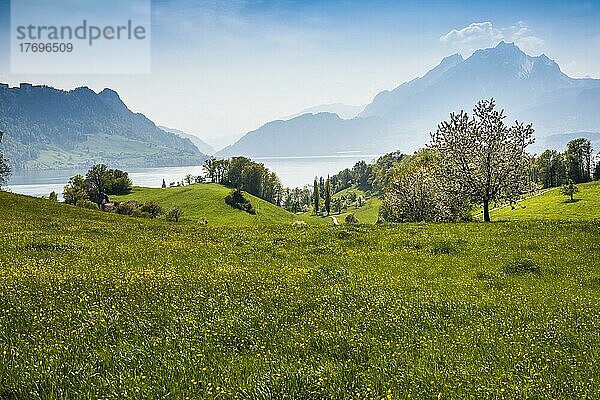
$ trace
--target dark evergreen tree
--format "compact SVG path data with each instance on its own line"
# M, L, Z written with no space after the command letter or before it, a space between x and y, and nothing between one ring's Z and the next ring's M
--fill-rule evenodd
M314 180L313 199L313 203L314 213L318 215L319 209L320 196L319 185L316 176Z
M331 206L332 195L331 184L329 177L328 177L325 183L324 194L324 203L325 209L328 215L330 214Z

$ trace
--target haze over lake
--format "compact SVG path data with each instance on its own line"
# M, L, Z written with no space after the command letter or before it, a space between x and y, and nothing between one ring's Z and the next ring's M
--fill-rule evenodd
M357 162L363 160L367 162L373 161L379 155L361 154L349 154L345 155L277 158L256 158L255 161L262 163L268 168L276 173L285 187L301 187L307 184L311 184L315 176L322 176L333 175L346 168L351 168ZM14 171L7 189L15 193L37 196L46 196L54 190L62 199L62 192L70 177L78 173L85 174L86 170L47 170L43 171ZM160 187L163 179L168 183L181 181L186 174L199 175L204 175L203 166L188 166L186 167L133 168L122 168L128 172L135 186Z

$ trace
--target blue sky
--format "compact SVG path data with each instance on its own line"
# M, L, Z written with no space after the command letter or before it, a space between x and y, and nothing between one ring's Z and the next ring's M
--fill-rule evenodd
M376 93L421 75L434 66L445 56L458 52L467 57L475 48L494 46L499 40L514 41L530 55L545 53L557 62L570 76L600 76L600 1L505 1L483 2L449 1L222 1L158 0L152 1L152 74L110 75L12 75L9 66L9 35L10 9L8 0L0 0L0 81L15 84L22 81L47 84L66 89L84 85L100 90L105 87L115 88L131 108L144 113L156 122L189 131L202 137L216 139L241 134L273 119L294 113L314 105L338 102L357 105L369 103Z

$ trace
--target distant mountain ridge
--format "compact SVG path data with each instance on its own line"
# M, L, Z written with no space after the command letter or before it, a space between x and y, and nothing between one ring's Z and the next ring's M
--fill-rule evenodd
M329 113L337 114L340 118L345 119L351 119L355 117L364 109L364 105L361 106L349 105L341 103L334 103L328 104L319 105L307 108L298 113L287 116L281 119L286 120L294 118L304 114L316 114L324 112Z
M192 134L187 133L178 129L168 127L159 125L158 128L162 129L162 130L167 132L172 133L180 137L188 139L197 147L200 152L207 155L211 155L216 152L214 148L203 140L197 136Z
M329 155L352 148L371 153L381 153L394 150L411 151L423 146L428 140L429 132L434 131L439 122L448 118L449 113L463 110L470 111L478 100L493 97L500 108L504 108L508 116L507 124L516 119L533 123L538 138L577 131L600 132L600 113L596 112L600 100L600 80L572 78L563 73L557 63L544 55L533 57L526 54L513 43L500 42L496 47L478 50L466 59L457 54L444 58L440 64L421 77L402 84L391 90L379 93L356 118L348 120L325 118L320 114L308 114L286 121L275 121L247 134L217 155L276 156ZM285 148L285 143L294 143L294 149ZM303 140L295 139L299 135Z
M428 72L421 78L416 78L408 82L404 83L390 91L386 90L377 94L371 103L366 106L363 112L358 115L359 117L380 116L385 115L394 109L399 104L406 100L410 96L419 92L425 89L429 86L442 78L447 71L464 61L463 57L459 54L454 54L443 59L440 64Z
M369 138L364 136L364 132L373 132L382 128L377 118L365 118L349 120L344 120L336 114L323 112L315 114L304 114L286 121L280 120L269 122L256 130L246 134L234 144L219 151L216 155L220 157L229 157L239 155L245 155L257 157L274 156L284 157L295 156L334 155L339 153L368 151L377 148L377 143L371 142ZM336 135L329 135L334 131L343 131L345 136L341 143Z
M191 141L160 129L144 115L130 111L115 91L106 88L98 94L86 87L65 91L46 86L38 86L24 83L17 87L0 84L0 129L5 132L3 143L6 157L15 169L63 169L87 167L94 163L101 162L120 167L143 167L196 165L206 158Z

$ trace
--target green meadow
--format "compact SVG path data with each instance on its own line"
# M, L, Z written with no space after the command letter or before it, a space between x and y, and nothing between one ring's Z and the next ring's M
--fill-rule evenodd
M351 206L337 217L341 223L345 218L350 213L354 214L360 223L374 224L378 221L379 209L382 203L382 201L376 196L367 197L363 191L354 188L342 190L333 197L335 198L346 195L351 191L356 193L357 195L365 197L366 203L360 207L356 207L356 205Z
M257 213L252 215L244 211L232 208L224 202L224 199L232 190L220 184L198 184L169 188L156 188L134 187L130 194L122 196L111 196L111 201L117 202L134 200L142 203L153 200L159 202L167 212L171 207L179 207L183 212L182 222L197 222L205 218L210 225L221 226L226 225L230 226L235 225L245 226L256 225L290 224L296 220L306 219L308 216L298 216L259 198L246 193L244 194L252 204ZM318 219L314 219L314 223L319 223Z
M281 218L279 224L249 222L246 226L223 226L195 201L204 197L184 189L136 189L130 198L145 200L140 195L184 208L188 223L132 218L0 192L0 399L61 399L84 398L246 399L545 398L600 398L600 370L600 213L596 185L582 186L578 202L566 204L552 192L526 201L526 208L494 212L493 219L519 219L494 223L356 225L292 227L293 214L263 216L266 222ZM547 217L560 213L574 217L562 221ZM192 223L197 216L209 219L208 226ZM199 185L206 195L217 188Z
M527 220L532 218L546 220L576 220L600 218L599 214L600 206L600 182L592 182L577 185L579 192L574 195L574 202L570 202L570 198L560 193L560 188L553 188L546 191L539 195L531 197L518 203L513 207L508 206L491 212L492 218L503 220Z

